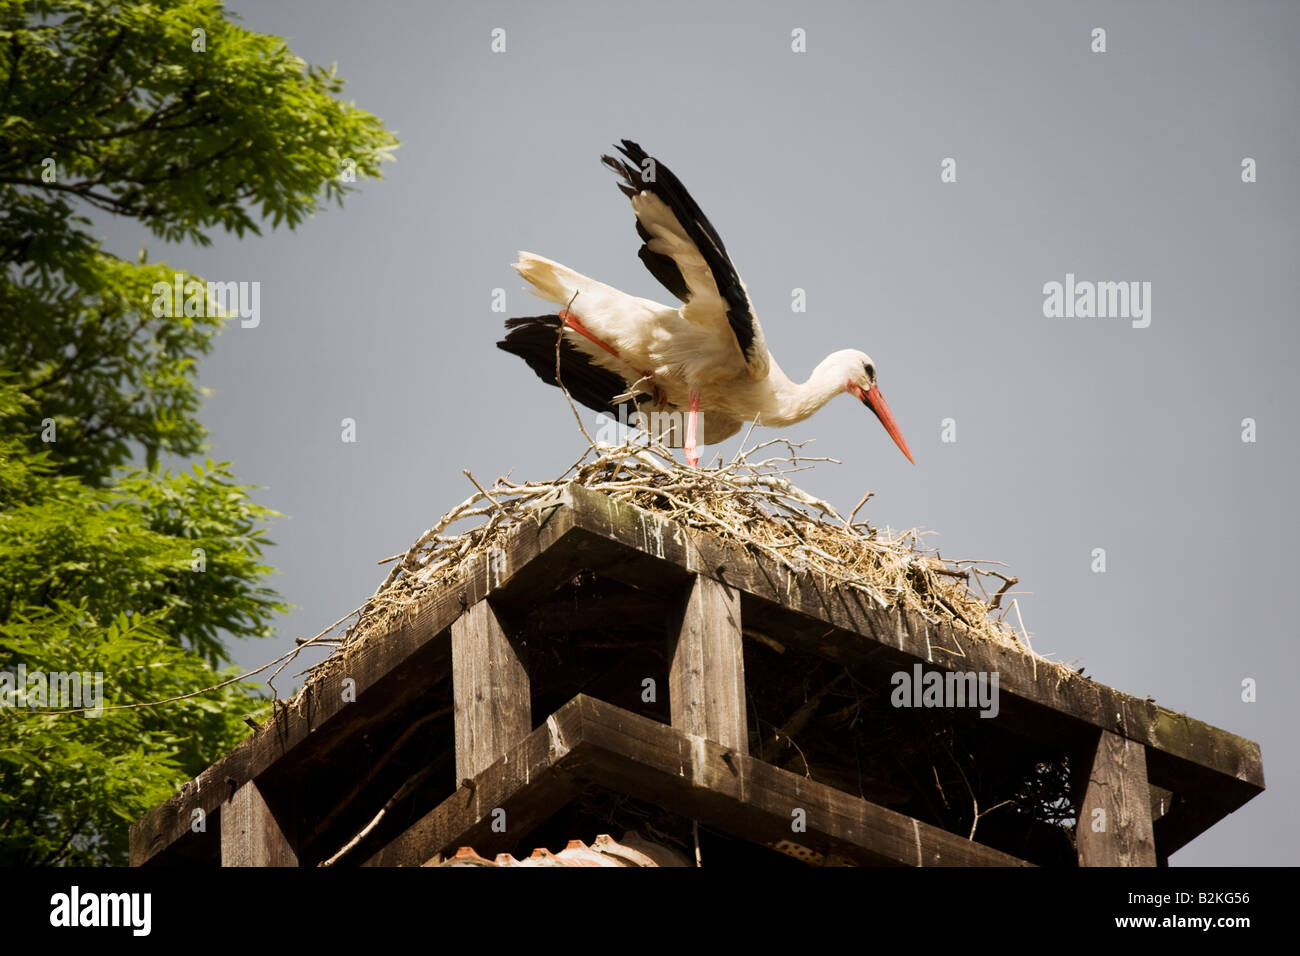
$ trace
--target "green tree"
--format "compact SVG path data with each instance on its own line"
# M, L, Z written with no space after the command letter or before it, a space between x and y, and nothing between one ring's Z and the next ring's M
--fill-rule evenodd
M263 525L274 513L253 502L226 465L205 461L175 473L160 468L160 456L192 460L206 448L195 367L226 320L210 308L174 315L154 308L156 284L196 279L176 268L113 256L91 233L87 207L137 220L161 239L209 244L212 232L258 233L263 223L293 227L330 200L340 201L358 179L375 176L397 142L376 118L339 98L342 83L333 70L307 65L276 38L247 31L214 0L0 2L0 525L0 673L103 672L105 705L164 699L231 677L226 637L267 636L281 603L265 582ZM234 683L217 692L162 707L105 710L102 716L33 714L33 697L11 696L0 709L0 864L123 863L128 823L230 748L246 730L241 717L266 705L250 684Z

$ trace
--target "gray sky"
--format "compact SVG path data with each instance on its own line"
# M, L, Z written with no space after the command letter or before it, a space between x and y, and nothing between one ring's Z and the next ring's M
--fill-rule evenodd
M383 119L404 142L384 179L292 232L174 249L119 224L108 231L110 248L127 256L140 247L213 280L260 280L262 325L228 328L201 369L214 457L233 461L241 480L265 486L258 499L288 515L272 527L275 586L297 607L274 642L240 644L238 662L256 666L358 605L383 576L374 560L401 550L471 489L463 475L552 478L582 446L562 396L495 346L504 316L489 311L494 287L507 290L509 316L539 312L509 265L517 248L536 252L636 295L671 300L639 263L631 209L597 159L619 137L635 139L681 177L727 243L783 368L801 379L832 349L865 349L918 463L912 467L857 402L841 399L787 434L845 462L803 475L803 486L847 509L869 488L872 523L929 528L945 556L1001 559L1022 579L1024 619L1039 653L1084 665L1096 679L1261 742L1269 790L1173 857L1176 864L1295 864L1298 831L1284 795L1300 787L1295 700L1281 683L1298 664L1293 610L1297 425L1286 404L1296 360L1300 189L1285 165L1298 155L1300 5L1291 3L989 4L675 3L232 3L250 29L281 35L309 62L338 63L347 96ZM1043 286L1070 273L1080 280L1151 282L1150 327L1139 329L1123 318L1045 318ZM506 29L506 53L489 52L492 28ZM342 418L357 420L358 442L340 441ZM1244 678L1258 680L1258 703L1240 701ZM1241 182L1242 158L1256 159L1258 183ZM939 182L943 158L956 159L957 182ZM1105 54L1090 52L1092 28L1107 30ZM807 53L791 52L793 28L806 29ZM806 289L807 312L791 313L793 288ZM941 442L942 419L955 418L957 442ZM1244 417L1257 420L1258 441L1241 441ZM1107 572L1093 573L1093 548L1105 548Z

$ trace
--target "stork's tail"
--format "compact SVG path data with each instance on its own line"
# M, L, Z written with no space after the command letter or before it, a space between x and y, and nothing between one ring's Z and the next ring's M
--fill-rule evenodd
M587 286L595 284L590 279L556 262L528 252L520 251L517 260L512 266L533 286L536 294L558 305L567 305L576 293L583 292Z

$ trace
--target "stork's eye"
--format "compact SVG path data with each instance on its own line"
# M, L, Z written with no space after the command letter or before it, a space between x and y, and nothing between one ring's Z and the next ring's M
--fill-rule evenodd
M868 363L864 363L864 372L868 381L875 382L876 373L874 367Z

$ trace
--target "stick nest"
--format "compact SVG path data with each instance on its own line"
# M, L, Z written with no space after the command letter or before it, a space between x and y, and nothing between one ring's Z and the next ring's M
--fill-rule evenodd
M518 523L542 521L541 506L571 485L580 485L693 528L751 548L796 573L816 575L839 586L858 590L882 607L902 607L973 637L1031 650L1021 621L1019 634L1006 618L1017 602L1001 603L1017 580L987 561L949 561L923 546L920 530L892 531L855 520L869 493L846 519L830 504L798 488L789 477L817 462L839 462L802 455L803 444L777 439L759 444L712 468L688 468L676 462L671 450L638 432L616 445L592 441L583 456L556 480L516 482L502 476L486 489L468 471L464 472L477 490L422 534L404 553L380 561L393 567L368 601L302 646L332 645L337 651L309 671L308 686L364 641L388 630L426 595L453 581L465 560L499 545ZM453 527L477 520L471 528L453 533ZM351 620L342 637L328 636Z

